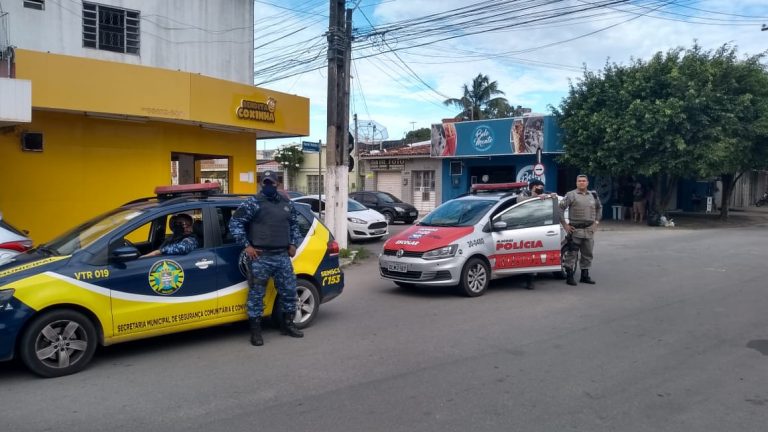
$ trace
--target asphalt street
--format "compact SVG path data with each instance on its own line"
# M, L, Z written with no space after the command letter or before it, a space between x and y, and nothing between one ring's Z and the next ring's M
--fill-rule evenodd
M91 365L80 374L56 379L38 379L13 362L0 364L0 405L4 414L2 430L13 431L298 431L764 431L768 420L768 282L766 274L767 225L701 230L671 228L612 230L598 233L592 276L598 285L567 286L563 281L542 277L535 291L524 290L522 277L495 281L484 297L462 298L449 289L401 289L379 277L374 256L345 268L346 290L339 298L322 306L319 318L300 341L282 336L274 329L267 329L263 348L250 347L245 325L235 325L101 348ZM380 241L364 245L377 252Z

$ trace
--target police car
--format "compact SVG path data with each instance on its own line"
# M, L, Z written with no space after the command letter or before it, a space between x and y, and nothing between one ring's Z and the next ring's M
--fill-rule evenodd
M247 319L245 306L247 291L244 254L228 230L228 221L247 195L217 195L218 183L157 188L157 196L133 201L84 223L50 242L15 257L14 262L0 266L0 360L8 360L17 355L31 371L45 377L66 375L82 370L91 359L97 345L105 345L243 320ZM312 213L307 205L296 204L302 241L293 260L298 286L299 305L295 320L298 328L308 327L318 314L319 305L338 296L343 290L344 280L338 257L339 247L329 231ZM199 247L184 255L141 256L157 249L169 235L168 221L180 212L192 216ZM272 315L277 293L271 281L264 299L264 316Z
M562 274L561 253L565 244L565 230L561 227L557 195L530 198L521 193L527 182L497 184L477 184L472 186L470 193L443 203L415 225L386 241L379 257L380 275L402 286L458 286L463 294L470 297L480 296L485 292L491 279L525 273L553 272L560 278Z

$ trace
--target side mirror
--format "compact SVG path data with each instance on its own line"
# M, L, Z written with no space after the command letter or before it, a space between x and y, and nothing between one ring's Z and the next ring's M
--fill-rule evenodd
M493 222L492 226L494 231L499 231L503 230L507 228L507 223L503 221L495 221L497 222Z
M132 260L136 259L140 256L140 252L134 247L125 245L127 246L122 246L114 250L111 255L112 259L119 262L123 262Z

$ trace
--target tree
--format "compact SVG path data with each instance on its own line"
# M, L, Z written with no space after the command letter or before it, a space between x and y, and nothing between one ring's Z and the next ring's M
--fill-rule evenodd
M561 160L594 174L611 175L638 174L657 177L657 184L666 177L666 193L659 203L664 210L669 202L674 184L681 178L711 179L719 176L723 183L723 204L720 217L724 220L728 218L728 204L733 186L743 172L767 167L768 160L768 74L761 62L763 54L739 59L735 47L724 45L715 50L707 51L696 45L689 49L677 48L664 53L659 52L648 61L634 60L629 65L607 64L601 72L586 72L578 82L570 85L569 94L553 112L564 131L563 143L565 152Z
M405 139L408 142L415 142L426 141L430 140L431 136L431 128L421 128L407 132Z
M304 154L300 147L296 146L285 146L277 149L274 154L274 160L281 166L288 176L289 180L288 184L292 184L295 177L304 161Z
M457 114L456 119L463 120L478 120L488 118L495 118L508 117L507 113L513 111L505 98L493 96L504 95L504 92L498 89L498 83L495 81L491 81L487 75L478 74L473 80L470 87L466 84L463 85L463 94L461 98L452 98L446 99L443 103L448 106L453 106L461 109L461 113Z

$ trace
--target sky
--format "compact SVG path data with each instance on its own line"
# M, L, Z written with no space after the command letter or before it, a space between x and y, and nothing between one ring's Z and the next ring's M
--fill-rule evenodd
M353 47L351 73L350 118L357 113L360 140L401 139L412 129L427 128L445 118L454 117L460 110L442 104L446 98L462 96L462 86L481 73L496 82L511 105L531 108L534 112L549 113L549 106L558 106L567 95L570 83L578 80L585 70L600 71L607 62L626 64L633 59L648 59L657 52L697 44L711 50L725 44L735 45L743 56L758 54L768 49L768 31L760 31L763 24L768 25L768 0L404 0L347 0L346 6L353 9ZM257 86L310 98L310 134L307 138L259 140L258 148L273 148L293 142L326 140L327 39L329 0L255 0L255 82Z

